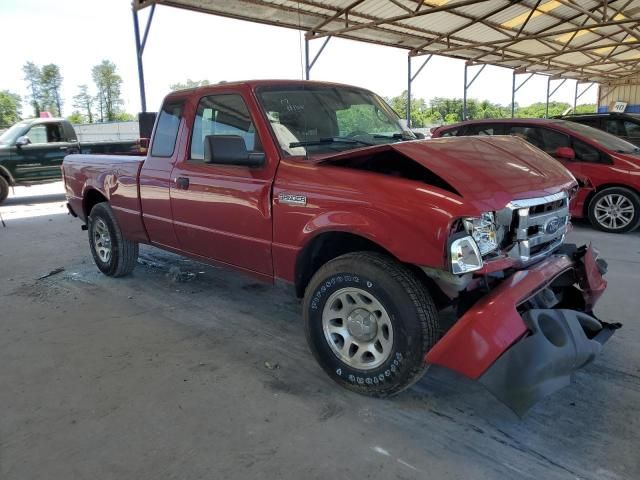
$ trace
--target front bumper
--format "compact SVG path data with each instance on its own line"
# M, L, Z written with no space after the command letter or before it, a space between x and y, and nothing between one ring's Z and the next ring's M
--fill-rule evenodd
M521 416L539 400L569 383L571 373L592 361L600 351L602 345L620 325L608 325L591 316L592 307L607 287L591 246L578 248L572 245L565 245L562 254L553 255L537 264L513 274L477 302L454 325L427 354L425 358L428 363L444 366L482 383L499 399ZM575 292L580 292L580 299L568 295L561 309L536 307L532 310L533 299L544 290L559 283Z

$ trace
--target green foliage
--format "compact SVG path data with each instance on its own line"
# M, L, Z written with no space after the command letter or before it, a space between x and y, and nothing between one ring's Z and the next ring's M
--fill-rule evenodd
M83 118L82 122L94 123L94 109L95 98L89 93L87 84L78 85L79 92L73 98L73 107L77 109L74 113L80 114Z
M114 63L108 60L103 60L100 64L96 65L92 68L92 77L97 89L96 101L98 106L100 121L114 121L121 108L123 101L121 97L121 91L122 79L116 72L117 67Z
M169 86L170 90L173 91L188 89L209 85L210 84L207 79L201 80L195 80L188 79L183 83L176 83Z
M61 87L63 79L59 67L55 64L49 64L41 67L31 62L27 62L22 68L24 75L24 79L27 83L29 92L29 102L33 109L35 116L38 117L42 111L48 111L57 116L62 116L62 106Z
M20 96L7 90L0 91L0 127L7 127L17 122L21 117L21 109L22 105Z
M359 131L363 131L369 133L383 133L393 131L396 127L390 123L384 114L377 112L373 105L353 105L349 108L344 110L340 110L336 112L338 127L341 135L347 135Z
M24 75L24 80L27 82L29 91L29 103L33 108L35 116L39 117L41 110L41 74L40 68L32 62L27 62L22 68Z
M62 116L62 100L60 91L63 79L59 67L55 64L50 64L42 66L40 73L40 91L41 93L40 106L42 110L53 112L58 117Z
M433 97L428 104L423 98L412 98L411 107L411 119L412 127L417 128L434 125L455 123L463 120L463 98L456 98ZM511 105L501 105L485 100L467 99L467 119L511 118ZM545 118L545 103L539 102L525 107L515 106L515 116L521 118ZM406 118L407 91L405 91L400 95L386 99L401 118ZM558 102L549 102L549 116L560 115L571 107L568 103ZM578 105L575 113L596 112L596 104Z
M126 112L118 112L115 116L114 120L119 121L135 121L137 120L137 116L133 114Z
M67 120L73 124L80 124L85 123L86 120L84 115L80 113L80 112L76 110L71 115L67 117Z

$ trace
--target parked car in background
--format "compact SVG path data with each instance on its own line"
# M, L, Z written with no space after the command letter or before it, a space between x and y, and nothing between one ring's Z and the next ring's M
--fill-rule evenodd
M70 212L82 219L96 266L108 276L124 276L134 270L140 242L205 261L237 269L268 282L287 281L303 302L307 342L320 365L337 383L357 392L382 397L400 392L418 380L430 364L438 364L475 379L521 415L541 398L567 384L572 372L592 360L616 328L591 316L593 306L605 289L604 268L590 247L564 244L569 225L568 199L578 186L571 174L554 160L521 139L505 137L464 139L416 140L381 97L361 88L317 82L264 80L223 84L170 93L158 115L147 158L102 155L69 155L62 166ZM451 305L459 316L456 323L440 322L439 311Z
M575 114L552 117L579 123L608 132L640 147L640 113L622 113L613 112L609 113Z
M64 156L73 153L103 153L138 154L146 151L140 141L79 142L74 128L67 120L59 118L38 118L18 122L0 135L0 204L7 198L10 186L27 185L61 180L61 167Z
M521 137L558 160L577 178L580 189L571 203L571 215L577 218L588 218L592 225L606 232L621 233L632 231L640 226L640 148L609 133L579 123L558 119L489 119L463 122L438 128L431 133L433 138L454 136L491 135L513 135Z

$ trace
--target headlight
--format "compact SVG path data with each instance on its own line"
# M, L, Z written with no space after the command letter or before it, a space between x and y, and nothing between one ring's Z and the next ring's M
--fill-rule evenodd
M480 251L480 254L483 256L493 251L498 248L498 244L494 214L492 212L482 213L481 217L467 218L463 220L464 227L467 233L471 235L475 241Z
M461 274L474 271L482 268L483 264L482 257L477 245L473 238L469 236L465 236L457 239L452 242L450 247L451 265L452 273L457 274Z

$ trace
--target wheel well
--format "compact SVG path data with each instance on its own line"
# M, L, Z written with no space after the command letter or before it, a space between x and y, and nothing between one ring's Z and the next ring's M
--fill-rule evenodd
M88 218L89 214L94 206L99 203L107 201L107 200L99 191L94 189L89 189L85 194L83 201L83 210L86 218Z
M583 214L585 218L588 218L589 206L593 196L605 189L610 188L623 188L631 191L640 196L640 191L628 185L612 183L600 185L590 192L586 198L583 207Z
M0 167L0 176L4 178L11 187L14 183L12 178L10 174L7 170L2 167Z
M333 259L345 254L360 251L372 251L381 253L390 257L401 263L395 256L383 247L364 237L346 232L327 232L317 236L306 245L298 256L296 264L295 277L295 287L296 295L300 298L304 297L305 290L314 274L326 263ZM433 280L428 277L417 265L405 264L432 295L437 305L442 305L446 300L446 296Z

